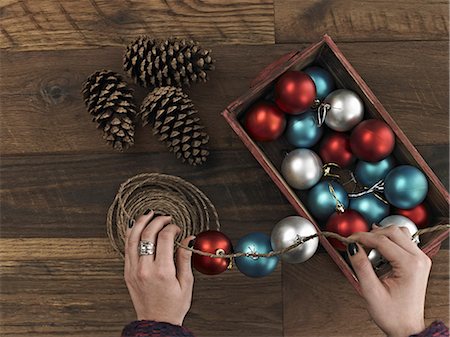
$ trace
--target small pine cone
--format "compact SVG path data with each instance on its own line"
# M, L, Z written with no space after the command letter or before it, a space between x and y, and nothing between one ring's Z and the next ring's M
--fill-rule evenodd
M150 88L165 86L181 86L200 81L206 82L207 78L207 71L214 69L214 60L210 57L211 51L203 48L196 42L184 39L172 38L165 40L160 40L152 39L146 36L142 36L127 46L123 61L124 69L137 84Z
M209 153L207 146L209 137L200 123L200 119L198 113L188 95L183 92L181 88L170 86L155 89L146 96L141 106L141 116L143 125L149 124L153 126L153 131L154 135L159 135L159 140L165 142L171 152L174 152L177 158L194 166L203 164L206 160Z
M102 70L94 73L84 82L82 90L83 97L89 113L93 116L92 120L98 123L98 128L102 128L103 132L103 137L113 148L121 151L125 150L134 144L134 121L136 117L136 107L133 100L133 92L119 74L108 70Z

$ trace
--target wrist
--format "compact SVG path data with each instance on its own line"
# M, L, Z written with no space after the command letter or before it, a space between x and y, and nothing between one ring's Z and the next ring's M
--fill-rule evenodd
M169 317L162 315L141 314L140 314L137 315L137 320L146 320L153 321L157 322L168 323L173 325L182 326L183 320L175 319L173 317Z
M416 322L408 326L402 327L403 328L399 331L395 333L387 335L390 337L408 337L412 335L419 334L426 329L424 320Z

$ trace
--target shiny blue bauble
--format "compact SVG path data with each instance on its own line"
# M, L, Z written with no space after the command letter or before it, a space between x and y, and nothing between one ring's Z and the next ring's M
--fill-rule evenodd
M314 216L316 218L321 221L325 220L336 211L336 202L329 190L329 183L331 183L338 199L344 206L344 208L348 208L349 202L348 195L344 188L338 183L334 181L321 181L312 188L309 192L307 200L308 209Z
M365 219L369 225L377 224L383 219L389 215L390 209L389 203L388 204L377 197L372 193L370 193L355 198L351 198L349 208L359 212Z
M235 258L236 265L240 272L247 276L257 278L266 276L273 272L275 269L279 260L277 256L267 257L248 257L244 256ZM235 251L247 253L268 253L272 251L271 240L269 236L263 233L255 232L246 235L240 239L235 247Z
M428 190L428 182L426 177L423 172L414 166L406 165L401 165L391 170L386 177L384 183L384 191L387 201L394 206L401 209L410 209L423 202L426 197Z
M309 110L306 112L298 115L294 115L289 118L288 121L285 133L286 138L289 143L297 148L309 148L313 146L318 142L321 137L323 133L323 128L319 127L315 115L316 115L313 111Z
M395 159L391 156L389 156L384 159L380 161L376 162L368 162L360 160L357 164L355 170L355 177L359 183L366 187L370 187L379 181L385 178L388 173L393 169L395 165Z
M312 66L302 70L306 73L311 77L316 87L316 95L319 100L322 100L330 93L335 89L335 84L334 80L332 76L329 72L322 68L317 66Z

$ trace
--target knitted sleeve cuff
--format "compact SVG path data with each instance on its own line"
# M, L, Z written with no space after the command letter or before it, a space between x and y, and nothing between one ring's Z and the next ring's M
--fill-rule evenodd
M184 327L163 322L159 322L148 320L140 320L131 322L127 325L123 329L121 337L194 337L191 331Z
M409 337L449 337L449 331L445 324L441 321L434 321L430 326L420 333L418 334L412 335Z

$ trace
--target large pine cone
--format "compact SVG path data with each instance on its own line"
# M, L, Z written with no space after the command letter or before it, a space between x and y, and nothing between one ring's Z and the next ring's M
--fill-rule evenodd
M142 104L141 109L141 117L144 125L149 124L153 126L153 133L160 136L159 139L167 144L170 151L175 153L177 158L194 166L199 165L205 162L209 153L207 149L207 145L209 137L200 123L200 119L194 105L187 95L179 88L171 86L168 86L155 89L147 95Z
M210 55L211 51L203 48L196 42L191 40L172 38L165 40L158 40L143 36L128 45L124 58L124 69L137 84L150 88L165 86L180 86L207 80L207 71L214 69L214 61Z
M106 70L94 72L83 85L82 92L85 103L89 112L93 117L93 121L98 123L98 128L103 128L103 138L116 149L121 151L126 149L134 144L134 121L136 117L136 107L133 101L132 91L120 75L112 71Z

